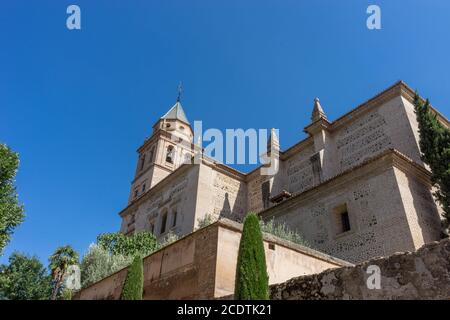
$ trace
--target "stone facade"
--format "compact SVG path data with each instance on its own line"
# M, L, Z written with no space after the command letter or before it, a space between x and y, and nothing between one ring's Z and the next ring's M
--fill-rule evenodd
M312 122L305 127L306 138L284 151L279 151L281 167L275 176L262 175L259 167L247 175L203 157L198 164L185 163L194 156L193 132L179 102L154 125L152 134L138 150L139 158L135 178L132 183L128 206L121 212L122 222L121 231L126 234L140 230L150 230L160 239L171 230L181 236L191 233L197 227L198 221L208 214L215 218L224 217L240 222L248 211L258 212L264 220L273 219L295 229L318 250L351 262L359 262L378 256L386 256L399 251L414 250L428 242L438 240L440 227L439 208L432 197L428 171L420 159L417 124L412 103L414 93L404 82L399 82L332 122L328 121L318 99L314 103ZM449 126L448 119L436 112L443 125Z
M439 215L429 192L430 184L427 171L401 154L393 150L387 150L381 154L340 175L326 181L318 187L307 190L278 205L261 212L260 215L265 219L274 219L279 222L284 222L298 231L315 249L351 262L361 262L373 257L386 256L396 252L415 249L427 242L439 239L440 233ZM348 214L350 230L340 230L342 222L340 216L344 211ZM422 192L422 197L412 198L411 192L413 188Z
M222 219L217 222L194 232L172 244L144 258L144 299L210 299L226 297L234 292L235 274L239 244L242 228L240 224L227 219ZM349 266L350 264L316 251L283 240L269 235L264 235L264 243L270 284L281 283L295 276L317 273L330 268ZM78 292L74 298L86 300L113 299L119 299L127 272L126 268Z
M450 300L450 240L446 239L439 242L434 242L426 245L415 252L399 253L386 258L373 259L353 267L346 267L324 271L322 273L294 278L284 283L271 286L271 299L278 300L322 300L387 299L391 300L422 299L433 299ZM374 274L373 270L368 270L369 266L377 266L380 271L380 288L368 288L367 283L368 277Z

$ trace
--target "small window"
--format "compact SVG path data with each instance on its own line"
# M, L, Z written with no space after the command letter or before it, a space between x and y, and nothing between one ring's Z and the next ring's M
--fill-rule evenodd
M351 230L351 223L349 214L346 203L335 208L334 209L334 217L336 228L336 234L340 234Z
M146 184L144 183L142 187L142 192L145 192L146 188Z
M166 162L167 162L172 164L173 162L173 156L174 150L173 146L169 146L167 149L166 156Z
M269 243L269 249L271 250L275 250L275 244L271 243Z
M350 223L349 216L347 211L341 213L342 233L350 230Z
M177 211L174 211L173 214L172 227L175 227L177 222Z
M161 221L161 225L160 234L163 234L166 230L167 216L167 212L165 212L162 216Z
M139 190L137 188L134 193L134 197L137 198L139 194Z

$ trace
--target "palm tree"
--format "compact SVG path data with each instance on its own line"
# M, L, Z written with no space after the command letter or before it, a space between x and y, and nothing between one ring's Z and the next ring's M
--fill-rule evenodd
M56 300L59 291L66 272L69 266L73 265L78 264L78 260L79 256L77 252L69 245L61 247L58 247L53 254L49 259L49 266L52 273L52 277L54 281L54 285L51 298L52 300Z

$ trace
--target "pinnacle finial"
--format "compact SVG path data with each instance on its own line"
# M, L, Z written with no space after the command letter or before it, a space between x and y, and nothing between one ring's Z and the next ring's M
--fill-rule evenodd
M314 122L320 119L327 119L322 107L320 103L320 101L318 97L315 97L314 99L314 103L313 110L311 118L312 122Z
M270 152L272 151L272 147L279 151L280 146L278 134L279 134L279 130L274 128L271 128L268 141L267 144L267 148L268 152Z

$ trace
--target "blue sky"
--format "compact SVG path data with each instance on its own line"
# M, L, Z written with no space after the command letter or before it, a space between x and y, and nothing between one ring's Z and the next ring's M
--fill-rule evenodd
M117 213L125 207L136 161L136 149L151 132L151 126L175 102L177 85L181 80L184 86L183 105L189 120L203 120L203 128L279 128L282 149L303 138L302 128L308 124L314 96L319 96L328 118L332 120L350 110L400 79L419 90L446 116L450 116L450 70L448 33L450 29L450 3L446 0L418 1L387 1L371 0L322 1L290 0L202 1L190 0L114 1L110 0L34 1L16 0L0 2L0 140L20 153L21 164L17 179L18 191L26 209L26 220L16 231L0 262L4 262L13 250L36 254L44 261L58 245L71 244L82 254L99 233L119 230L120 222ZM82 30L69 31L66 27L66 7L75 3L81 7ZM366 9L369 4L379 4L382 14L382 30L366 29Z

